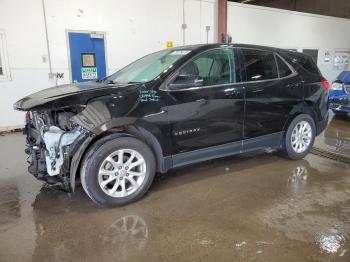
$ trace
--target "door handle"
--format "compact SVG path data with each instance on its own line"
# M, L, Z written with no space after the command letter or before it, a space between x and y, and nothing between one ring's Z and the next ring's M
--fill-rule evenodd
M298 88L302 85L299 83L292 83L294 84L289 84L285 86L288 88Z
M241 88L228 88L223 91L225 91L225 95L228 96L237 95L241 94L244 90L245 88L243 87Z

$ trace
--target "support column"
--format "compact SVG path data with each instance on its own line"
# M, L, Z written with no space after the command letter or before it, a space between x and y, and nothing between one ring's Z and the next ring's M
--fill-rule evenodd
M218 0L218 33L217 40L218 42L222 42L222 34L227 34L227 0Z

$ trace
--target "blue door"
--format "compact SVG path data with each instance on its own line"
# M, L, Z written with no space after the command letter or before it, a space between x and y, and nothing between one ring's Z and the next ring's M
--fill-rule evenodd
M81 33L69 32L68 35L69 39L70 53L71 68L72 76L72 81L76 82L95 81L102 78L106 76L105 46L104 41L104 34Z

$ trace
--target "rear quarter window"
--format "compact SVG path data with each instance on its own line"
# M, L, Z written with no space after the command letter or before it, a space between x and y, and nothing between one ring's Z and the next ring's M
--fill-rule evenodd
M322 77L322 76L317 66L312 60L312 58L306 55L301 54L293 52L294 53L289 53L284 55L284 57L293 67L299 74L303 79L304 81L311 82L319 82Z
M319 73L319 71L317 65L313 62L311 58L307 59L309 58L305 58L303 59L299 59L298 61L299 63L305 70L306 71L312 74L318 75Z

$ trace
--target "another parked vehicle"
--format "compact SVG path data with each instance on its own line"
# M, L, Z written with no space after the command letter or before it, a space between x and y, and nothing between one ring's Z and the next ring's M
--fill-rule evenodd
M350 71L343 71L343 72L339 74L336 81L334 81L330 90L329 99L329 108L333 110L334 113L338 115L341 114L346 114L350 113Z
M134 62L112 75L96 82L64 85L47 89L28 96L15 103L14 109L27 111L25 132L28 145L26 151L31 157L29 172L38 178L53 183L60 183L74 191L76 179L80 178L83 188L93 201L104 207L113 207L129 203L142 197L149 188L157 171L163 173L173 168L220 157L266 148L279 150L292 159L301 159L311 150L315 137L326 128L328 117L328 83L322 76L311 58L302 54L285 50L251 45L234 44L230 45L212 44L180 47L161 51L148 55Z

